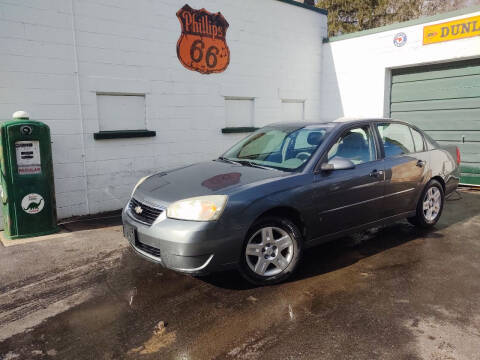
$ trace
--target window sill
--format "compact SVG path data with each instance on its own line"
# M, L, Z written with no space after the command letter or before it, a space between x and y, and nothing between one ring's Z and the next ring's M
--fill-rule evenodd
M220 131L225 134L234 133L249 133L258 130L258 128L254 127L228 127L220 129L222 130Z
M95 140L112 139L137 138L142 137L152 137L156 136L156 132L147 130L118 130L116 131L101 131L93 134Z

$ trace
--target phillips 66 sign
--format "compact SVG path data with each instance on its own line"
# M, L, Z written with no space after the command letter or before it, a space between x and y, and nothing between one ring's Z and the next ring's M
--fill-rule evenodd
M228 67L230 59L230 52L226 42L226 34L229 24L220 12L216 13L211 13L203 9L198 10L192 9L189 5L185 5L176 14L180 22L182 30L181 36L177 43L177 55L181 63L188 69L206 74L222 72Z

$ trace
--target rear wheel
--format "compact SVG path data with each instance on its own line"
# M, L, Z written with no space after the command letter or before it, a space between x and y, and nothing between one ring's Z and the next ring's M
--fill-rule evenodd
M414 225L424 228L429 228L435 225L438 221L442 212L444 204L444 193L442 185L437 180L431 180L425 188L418 202L416 212L416 216L407 219Z
M264 285L277 283L286 280L295 270L297 266L301 255L302 245L301 233L295 224L286 218L267 217L256 222L248 233L245 241L242 253L242 258L240 262L240 270L243 276L250 282L257 285Z

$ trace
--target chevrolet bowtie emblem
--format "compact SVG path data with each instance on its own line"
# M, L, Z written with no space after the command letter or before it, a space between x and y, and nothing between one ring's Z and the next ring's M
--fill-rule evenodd
M136 207L134 208L136 209L134 209L137 214L141 214L143 211L142 207L138 206Z

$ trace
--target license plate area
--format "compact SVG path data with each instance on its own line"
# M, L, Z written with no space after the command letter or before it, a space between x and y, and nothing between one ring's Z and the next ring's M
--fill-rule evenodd
M157 261L161 261L161 253L159 248L151 246L141 242L139 239L138 233L136 228L128 224L124 224L123 229L124 236L134 248L153 257L155 257Z
M131 244L135 244L138 240L137 241L138 237L136 228L127 224L124 224L123 229L124 236Z

